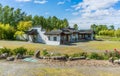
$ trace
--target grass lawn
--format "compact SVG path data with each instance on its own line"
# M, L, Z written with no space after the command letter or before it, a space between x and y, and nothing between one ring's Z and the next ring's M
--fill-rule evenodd
M55 46L43 44L37 43L33 43L18 41L0 41L0 46L1 46L13 49L19 47L24 47L28 49L29 50L41 50L46 49L51 52L59 53L68 54L83 52L85 51L86 52L91 52L92 49L92 52L97 51L97 52L101 51L110 50L114 50L115 48L119 50L120 50L120 42L118 41L96 41L82 42L75 43L75 45L70 45L72 46L65 45Z
M112 41L120 41L120 38L115 37L103 36L96 36L96 39L105 40L106 40L109 41L107 40Z
M88 43L85 45L89 45L88 46L93 48L97 50L104 50L102 51L108 50L112 51L112 50L116 49L120 50L120 42L118 41L92 41Z
M74 46L65 46L63 45L59 46L45 45L47 44L33 43L26 42L16 41L0 41L0 46L6 47L12 49L19 47L24 47L28 49L29 50L41 50L46 49L51 52L60 53L61 53L65 54L70 53L68 54L81 52L84 51L80 48L78 48Z

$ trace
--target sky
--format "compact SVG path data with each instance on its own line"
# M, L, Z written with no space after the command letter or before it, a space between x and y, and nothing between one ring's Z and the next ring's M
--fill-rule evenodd
M68 19L70 27L71 26L75 25L73 24L78 24L79 28L82 29L89 29L91 24L103 24L111 26L109 25L114 25L116 29L120 27L120 0L0 0L0 2L3 6L8 5L11 7L14 7L15 9L19 8L24 12L26 12L29 16L30 14L34 16L34 15L38 15L46 17L51 16L55 16L61 19L65 19L64 18Z

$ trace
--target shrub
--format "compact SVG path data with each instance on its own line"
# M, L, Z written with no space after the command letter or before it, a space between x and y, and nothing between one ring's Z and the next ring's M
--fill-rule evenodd
M43 56L48 56L49 54L46 49L45 49L41 52Z
M106 51L104 54L109 57L115 57L120 58L120 51L117 50L117 49L113 49L115 50L111 52Z
M28 51L27 50L27 55L32 55L30 56L34 55L34 51L30 51L32 50Z
M68 54L64 54L65 58L69 58L69 55Z
M87 57L87 53L85 52L81 52L83 53L75 53L69 56L74 57L78 57L83 56Z
M4 53L8 53L8 55L11 55L12 54L11 49L6 48L2 48L1 50L0 48L0 54Z
M19 54L18 53L22 55L25 54L26 54L27 50L27 49L23 47L20 47L13 50L13 52L14 56L15 55Z
M51 53L50 56L62 56L62 54L60 53Z
M99 53L92 52L89 56L90 60L91 59L103 60L104 58L105 57L101 54L97 54Z

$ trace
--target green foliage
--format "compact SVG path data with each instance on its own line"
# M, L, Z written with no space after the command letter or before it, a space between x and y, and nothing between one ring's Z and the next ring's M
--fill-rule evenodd
M103 36L107 36L114 37L115 35L115 30L101 30L100 32L99 30L99 35Z
M28 30L28 29L32 27L32 22L30 21L23 21L19 22L19 24L17 25L17 29L20 31L24 31L23 32Z
M15 9L8 6L4 6L4 8L0 3L0 22L3 24L0 24L0 39L14 39L14 34L16 31L15 37L20 34L21 36L22 32L23 32L27 31L30 27L35 26L41 26L43 30L44 29L48 31L52 31L51 30L64 28L68 26L69 26L67 19L63 19L63 20L60 19L55 16L46 18L45 17L36 15L32 17L32 15L28 15L24 12L20 11L22 10L18 8L19 9Z
M18 35L19 36L23 37L23 34L26 34L22 31L16 31L14 35L15 39Z
M102 60L104 59L104 56L100 54L93 52L89 55L90 60L91 59Z
M78 26L79 25L75 24L72 26L77 30L78 30Z
M115 30L115 29L114 25L110 25L109 28L111 30Z
M96 35L103 36L115 37L119 38L117 37L120 37L120 29L115 30L115 29L113 25L110 25L108 28L107 25L99 25L93 24L92 26L91 24L91 28L94 32L95 30Z
M64 54L65 58L69 58L69 55L68 54Z
M44 56L45 56L49 55L49 52L48 54L47 49L45 49L40 53Z
M48 20L47 18L45 23L47 23L47 24L43 26L42 24L42 27L48 31L50 31L56 29L61 29L69 26L67 19L65 19L61 20L54 16L53 17L49 17Z
M116 37L120 37L120 29L119 29L115 31L115 35Z
M0 9L0 22L4 23L5 24L10 24L12 26L16 27L19 21L24 20L24 16L26 16L26 15L23 11L22 13L20 8L19 10L19 8L15 10L15 9L8 6L4 6L4 8L1 4Z
M8 24L1 24L0 22L0 39L14 39L14 37L15 29L11 26Z
M32 50L28 51L27 50L27 55L33 56L34 55L34 51L30 51Z
M13 50L13 52L14 56L15 55L19 54L18 53L22 55L26 54L27 50L27 49L23 47L20 47Z
M4 53L8 53L8 55L11 55L12 54L11 49L6 48L2 48L1 50L0 48L0 54Z
M69 56L72 57L78 57L83 56L87 57L88 56L86 52L83 52L79 53L75 53Z
M99 25L93 24L92 26L91 24L91 28L98 36L99 32L100 31L104 30L108 30L108 29L107 25Z

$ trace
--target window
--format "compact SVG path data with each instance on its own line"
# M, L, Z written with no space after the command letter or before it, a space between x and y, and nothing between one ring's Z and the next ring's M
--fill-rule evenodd
M53 40L56 41L57 41L57 37L54 37Z
M92 35L88 35L89 39L91 36Z
M48 36L48 40L50 40L50 36Z

